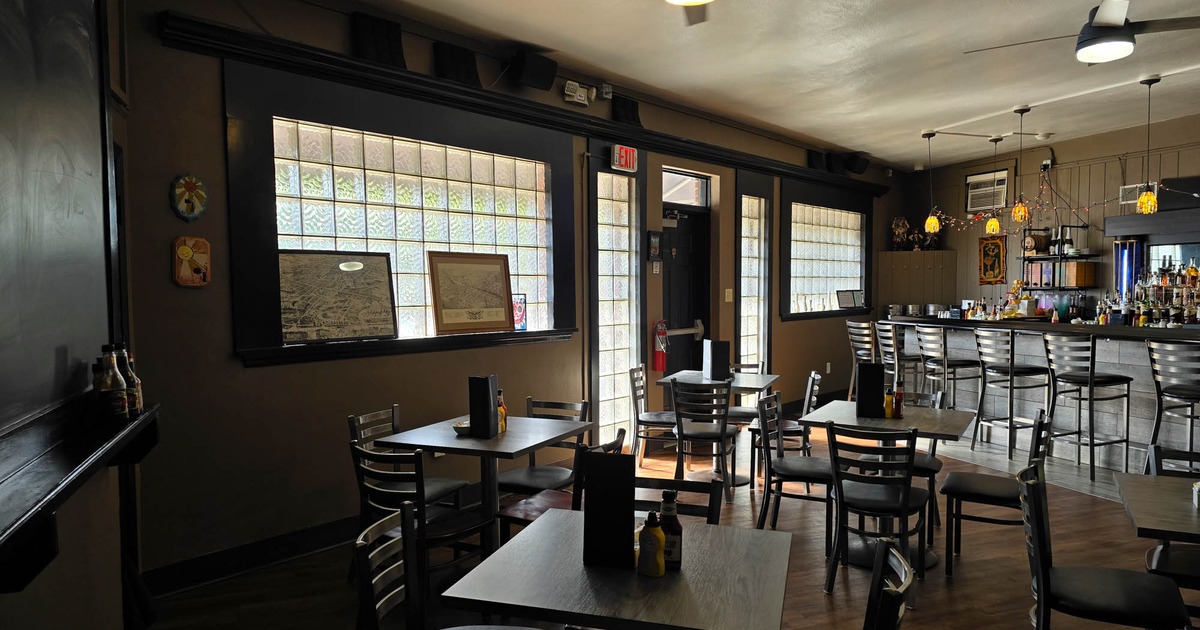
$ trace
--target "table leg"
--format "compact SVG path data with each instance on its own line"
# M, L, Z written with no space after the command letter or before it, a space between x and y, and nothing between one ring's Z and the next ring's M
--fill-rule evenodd
M486 535L489 540L482 541L487 554L499 548L499 532L495 516L499 510L498 469L498 459L494 457L485 455L480 457L481 498L482 508L492 519L492 524Z

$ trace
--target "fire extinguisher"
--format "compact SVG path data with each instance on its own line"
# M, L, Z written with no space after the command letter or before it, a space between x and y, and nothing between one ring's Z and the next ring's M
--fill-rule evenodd
M654 342L653 361L652 370L662 372L666 370L666 354L668 345L667 328L667 322L664 320L660 320L655 323L654 330Z

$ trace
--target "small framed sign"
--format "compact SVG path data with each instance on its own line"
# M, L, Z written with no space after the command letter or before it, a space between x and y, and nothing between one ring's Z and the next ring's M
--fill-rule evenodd
M659 231L647 231L647 258L651 261L662 261L661 252L663 232Z

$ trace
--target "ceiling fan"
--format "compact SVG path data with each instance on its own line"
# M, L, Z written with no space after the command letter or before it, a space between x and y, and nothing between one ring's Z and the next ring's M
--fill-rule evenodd
M1077 37L1076 56L1078 61L1090 64L1104 63L1124 58L1133 52L1135 45L1135 36L1141 34L1194 29L1200 28L1200 16L1130 22L1126 17L1130 0L1102 0L1099 5L1091 9L1088 20L1077 35L1064 35L965 51L966 54L1072 37Z
M707 21L707 5L715 0L665 0L670 4L680 6L683 8L687 25L692 26Z

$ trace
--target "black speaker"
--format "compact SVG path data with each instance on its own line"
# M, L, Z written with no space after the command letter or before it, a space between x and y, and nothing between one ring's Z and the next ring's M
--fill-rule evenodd
M859 153L850 153L843 156L841 161L846 170L854 174L862 174L866 171L870 164L870 160Z
M815 150L807 150L807 164L808 168L822 171L826 171L826 154Z
M528 50L522 50L515 55L511 62L511 71L516 82L525 86L540 90L550 90L557 75L558 62Z
M449 79L476 88L481 88L481 82L479 77L475 53L462 47L443 42L435 42L433 45L435 74L439 77Z
M361 58L406 70L402 41L402 29L399 23L382 19L360 12L351 13L352 45L353 54Z
M630 98L614 94L611 102L612 120L642 128L638 106L638 102Z

